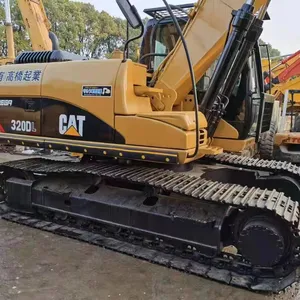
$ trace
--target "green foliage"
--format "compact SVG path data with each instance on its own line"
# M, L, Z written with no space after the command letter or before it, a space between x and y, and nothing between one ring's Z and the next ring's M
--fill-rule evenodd
M75 2L67 0L44 0L44 5L49 19L52 25L52 30L58 37L61 49L79 54L91 58L105 58L110 56L114 49L118 49L123 50L126 39L126 21L120 18L116 18L103 11L101 12L97 11L93 5L87 3ZM15 30L14 35L17 53L26 50L30 50L30 41L29 36L24 25L20 11L17 5L17 0L11 0L12 10L12 18ZM0 25L0 56L6 56L7 52L7 47L6 42L4 21ZM130 44L130 58L135 59L141 41L136 41ZM4 20L4 1L0 0L0 20ZM139 30L130 30L130 36L138 35Z
M271 44L267 43L266 43L262 40L260 40L260 45L267 45L267 46L269 50L269 54L271 58L273 57L277 57L281 55L280 51L277 49L273 48ZM266 47L264 46L262 46L261 49L262 58L268 58L267 51Z
M16 0L12 0L11 3L11 7L12 17L14 28L14 36L16 51L18 52L30 49L30 42L28 34L25 29L25 28L20 11L18 8ZM7 56L7 44L5 30L4 22L5 18L4 5L4 1L0 0L0 20L2 20L0 24L0 57L4 57Z

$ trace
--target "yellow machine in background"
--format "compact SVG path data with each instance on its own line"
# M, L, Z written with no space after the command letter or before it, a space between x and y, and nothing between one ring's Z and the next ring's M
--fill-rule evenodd
M281 59L281 57L277 57L279 58L270 58L270 65L269 63L269 59L267 58L263 58L262 61L262 68L263 72L269 72L269 67L271 67L271 70L278 65L278 63Z
M277 113L278 117L273 116L275 121L274 134L276 130L277 132L274 139L274 158L281 160L285 160L297 163L300 163L300 132L300 119L299 115L300 109L300 78L299 74L300 68L300 51L298 51L292 55L286 57L286 58L276 65L272 67L272 93L279 104L280 108Z
M43 4L42 0L17 0L18 4L26 29L30 37L33 51L48 51L55 50L59 49L59 45L58 40L55 34L51 30L51 25L47 17ZM10 4L9 0L5 0L5 8L6 22L5 22L7 42L8 52L8 58L0 58L0 65L11 63L13 63L15 59L15 50L13 34L13 28L12 24L10 8Z
M276 99L282 102L284 101L284 96L287 90L299 90L300 88L300 76L298 76L296 77L291 79L284 83L273 86L272 91L272 92ZM300 109L300 95L296 94L293 100L294 101L293 105L294 107L292 108L296 111L299 111ZM291 108L291 102L292 100L290 96L290 99L288 107L288 112Z
M286 69L297 61L300 57L300 51L298 51L291 55L285 55L278 57L274 57L270 58L271 64L271 71L273 74L273 76L277 77L282 71ZM268 58L264 58L263 60L262 58L263 71L265 72L269 72L269 62Z
M293 54L287 57L281 61L271 68L272 78L272 94L276 97L274 98L283 102L283 98L286 90L298 89L300 70L300 51L298 51ZM296 103L300 101L299 95L295 95L295 99ZM268 76L265 80L269 83L270 77Z
M293 89L293 84L286 84L287 88L284 92L284 98L282 101L282 107L280 120L279 125L278 132L275 137L275 158L285 160L296 163L300 163L300 119L299 115L300 109L300 103L296 99L298 95L299 99L300 89L299 91L300 77L292 80L290 82L296 81Z
M21 12L24 23L27 30L29 34L32 45L32 49L35 51L44 51L57 50L59 47L57 38L53 32L51 32L51 24L48 19L46 14L42 0L18 0L18 5Z

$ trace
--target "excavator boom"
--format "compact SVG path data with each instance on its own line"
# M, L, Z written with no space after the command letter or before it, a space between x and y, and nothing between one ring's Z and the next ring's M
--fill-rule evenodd
M277 81L272 83L281 83L285 82L291 78L295 76L299 76L300 74L300 55L299 58L295 61L282 72L275 78L273 79Z
M199 0L195 7L190 13L190 19L184 30L184 36L187 44L190 50L190 55L195 74L195 78L197 83L207 70L218 57L224 47L227 34L230 29L229 25L232 18L232 11L238 9L244 4L245 0L211 0L209 1ZM179 40L176 46L159 68L154 76L155 83L155 87L164 89L165 93L170 100L167 106L167 111L170 107L180 105L186 96L192 89L192 85L189 70L187 66L186 54L182 42ZM263 0L258 0L254 2L256 12L269 1Z
M18 4L21 12L24 23L28 32L30 36L32 47L34 51L49 51L53 49L53 42L49 36L51 25L47 17L42 0L18 0Z
M283 83L290 79L290 78L294 76L298 76L300 73L300 51L295 52L295 53L284 59L278 64L276 65L271 69L272 73L272 83L275 84ZM269 76L264 79L267 84L271 81L270 80Z
M50 31L51 25L47 17L42 0L18 0L18 5L26 28L29 34L31 41L33 51L45 51L58 50L59 46L58 40L55 34ZM10 64L14 62L15 58L15 49L13 33L13 29L11 17L10 6L10 0L5 0L4 4L5 6L5 14L6 18L5 22L7 45L7 58L1 58L0 65Z

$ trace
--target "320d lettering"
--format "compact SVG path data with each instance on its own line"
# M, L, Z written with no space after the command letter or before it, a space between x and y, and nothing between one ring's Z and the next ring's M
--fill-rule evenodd
M36 133L35 123L30 121L29 121L11 120L11 130L14 131L19 132Z

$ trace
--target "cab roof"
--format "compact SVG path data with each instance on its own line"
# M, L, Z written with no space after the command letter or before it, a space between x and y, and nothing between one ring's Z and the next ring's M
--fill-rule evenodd
M146 14L153 18L153 19L160 20L160 19L170 17L170 15L166 7L159 7L157 8L153 8L145 9L144 12ZM171 6L174 14L176 18L187 18L187 14L189 10L193 8L196 5L193 3L188 3L190 4L173 5ZM265 20L270 20L270 16L267 11L265 18L263 19Z
M171 17L170 16L170 15L166 8L167 7L157 7L159 8L155 8L145 9L144 12L154 19L159 20L163 18ZM180 18L186 18L189 10L194 7L194 4L192 2L191 4L173 5L171 6L175 17Z

